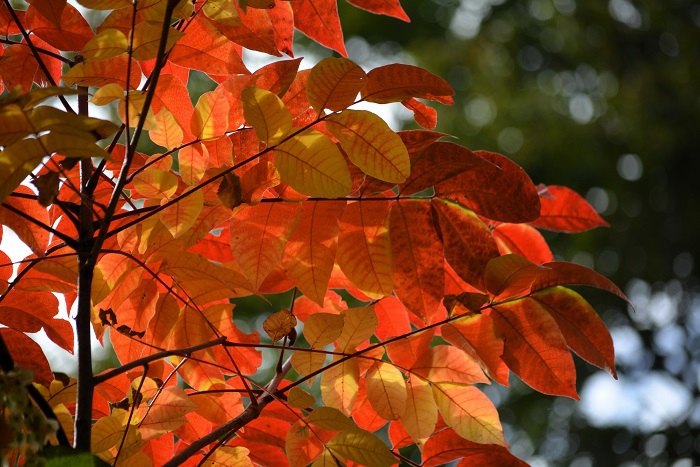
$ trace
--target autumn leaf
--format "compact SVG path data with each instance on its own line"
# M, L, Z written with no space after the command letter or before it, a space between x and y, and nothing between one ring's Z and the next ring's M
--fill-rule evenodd
M269 316L263 323L263 328L273 342L277 342L287 335L293 330L297 323L297 320L289 310L284 309Z
M367 382L366 385L367 396L372 406L383 419L390 420L396 420L401 418L406 411L407 392L406 385L404 381L402 373L392 364L385 362L374 362L368 371L366 377Z
M313 67L307 81L306 92L309 102L314 109L320 113L326 108L335 111L345 109L354 103L360 90L366 85L367 77L363 69L353 62L345 58L326 57Z

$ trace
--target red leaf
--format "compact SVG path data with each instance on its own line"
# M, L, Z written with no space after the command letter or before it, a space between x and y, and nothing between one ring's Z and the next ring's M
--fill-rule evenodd
M18 331L31 333L38 332L43 328L50 339L59 346L69 352L73 352L73 330L68 321L61 319L53 319L58 312L58 300L51 292L31 292L15 290L5 295L0 303L0 323Z
M547 268L544 266L539 266L525 258L513 254L509 254L492 259L487 265L485 273L485 283L487 291L496 299L503 300L515 296L528 289L532 286L534 281L540 277Z
M492 231L494 237L497 243L501 255L514 254L527 258L537 264L547 263L555 260L548 245L540 233L528 224L515 224L503 223L495 227Z
M378 325L375 331L376 337L383 341L390 337L411 333L411 327L407 308L395 297L391 296L383 299L376 303L374 309L378 319Z
M630 300L626 296L614 283L605 277L591 269L574 263L560 262L552 262L541 265L547 269L531 284L531 292L535 292L550 287L557 285L586 285L595 287L607 291L616 295L631 304Z
M579 400L576 390L576 373L572 357L556 322L540 303L529 298L525 298L495 306L491 314L497 329L504 337L504 348L503 359L510 369L535 390L546 394L567 396Z
M0 335L8 349L13 360L17 367L29 369L34 372L34 381L48 387L54 379L48 362L40 346L25 334L22 332L7 328L0 328Z
M427 323L431 322L443 297L445 276L442 241L438 235L429 202L420 200L402 200L392 205L390 221L391 242L394 261L394 289L397 296L407 307L410 311Z
M9 89L20 86L23 92L27 92L31 89L34 77L38 69L38 63L31 53L29 47L24 44L14 44L2 49L3 53L0 57L0 75L5 86Z
M402 102L402 105L413 112L415 121L422 127L426 129L431 130L435 128L437 124L437 112L434 108L426 106L426 105L415 99L411 98Z
M285 94L296 77L299 65L302 59L297 59L274 62L261 68L254 73L258 78L255 84L256 87L270 91L281 97Z
M394 17L409 22L411 21L401 6L399 0L349 0L350 3L358 7L377 14L381 14Z
M431 205L437 214L444 244L444 258L467 283L483 290L484 286L484 275L488 262L492 259L499 256L498 248L488 227L471 211L456 203L437 198L432 200Z
M66 4L60 12L60 21L54 16L61 10L52 6L56 3L62 3L52 0L34 0L26 10L26 26L34 34L56 48L63 51L79 51L94 35L91 27L76 8L70 4Z
M375 68L368 73L368 81L366 86L362 91L363 99L370 102L380 103L401 102L411 98L430 99L449 105L453 104L454 90L445 80L421 68L412 65L392 64Z
M272 23L268 14L267 10L252 8L248 8L244 15L239 9L240 14L239 18L241 22L241 26L228 26L218 23L215 26L222 34L232 42L247 49L254 50L276 56L282 56L277 49L277 44Z
M564 232L583 232L598 227L606 227L610 225L603 220L589 203L578 194L569 188L560 186L549 186L540 197L541 209L540 217L530 223L531 225L545 229Z
M438 196L444 196L457 199L478 214L493 220L516 223L529 222L538 218L540 213L540 200L536 187L522 168L503 155L484 151L475 151L475 154L489 161L491 164L468 171L434 187Z
M527 467L528 464L515 457L504 447L492 444L480 444L463 439L449 428L437 433L427 441L423 453L423 467L433 467L448 463L457 459L464 458L465 465L512 467ZM458 465L462 467L462 462Z
M294 14L294 25L301 32L320 44L339 52L342 56L347 57L347 52L344 43L341 25L339 20L336 0L304 0L302 1L293 1L291 4Z
M43 256L48 246L50 235L48 231L29 221L15 212L4 207L0 207L0 223L12 229L23 242L38 256ZM50 225L48 211L35 201L31 199L10 196L2 203L13 207L17 210L22 212L30 216L35 220L45 225ZM27 194L34 194L30 188L22 185L15 190L16 193Z
M555 287L538 292L532 295L532 299L538 301L542 307L546 309L556 321L570 348L579 356L590 363L609 372L613 377L617 378L614 361L614 350L612 338L604 323L590 305L578 293L563 287Z
M423 191L473 169L490 165L487 161L465 148L456 144L447 142L436 142L429 145L423 152L412 157L412 166L410 176L400 187L400 194L407 195ZM427 131L423 136L429 141L438 135ZM414 143L413 152L420 151L421 144Z
M284 1L276 3L276 7L267 11L273 26L277 50L291 57L294 57L293 50L294 22L294 15L290 2Z

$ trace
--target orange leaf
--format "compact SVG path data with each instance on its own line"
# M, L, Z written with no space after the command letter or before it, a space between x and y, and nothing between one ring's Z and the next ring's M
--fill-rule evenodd
M254 74L258 78L256 82L256 86L274 93L281 97L285 94L296 77L299 66L302 59L298 59L278 61L267 65L257 70Z
M37 256L43 256L49 242L50 233L46 230L29 221L23 217L8 209L0 206L0 223L8 227L14 231L22 242L26 244ZM32 200L18 197L8 197L2 202L26 214L30 215L33 219L46 225L50 225L49 216L47 210ZM20 186L13 192L24 194L33 194L32 190L26 186Z
M97 61L86 61L77 64L62 76L63 81L70 86L89 86L100 87L106 84L112 83L116 83L122 86L122 88L127 88L127 83L125 78L129 59L127 54L122 54L111 58ZM141 69L136 61L132 59L128 90L136 89L140 82L141 78Z
M400 183L406 180L410 173L410 160L406 149L400 137L394 133L382 119L374 113L367 111L344 110L341 114L333 115L326 120L326 127L339 141L351 161L367 174L377 179L393 183Z
M183 181L189 186L196 185L203 177L209 164L209 153L206 147L201 143L196 143L182 148L178 151L179 170Z
M434 224L430 203L422 200L403 200L393 204L391 211L391 242L394 261L395 293L411 312L426 322L430 322L436 312L444 294L445 282L443 251L443 245Z
M478 363L470 356L463 351L455 347L446 345L438 345L430 349L425 353L415 362L411 368L411 372L419 376L432 383L451 383L467 385L478 383L489 383Z
M335 111L345 109L355 102L358 94L366 83L367 77L363 69L353 62L345 58L326 57L312 68L307 81L306 90L308 100L315 110L320 113L326 108Z
M572 357L556 322L540 303L530 298L525 298L495 306L491 315L497 330L504 336L504 347L503 360L514 373L535 390L547 394L567 396L579 400L576 390L576 373Z
M189 193L183 198L177 202L169 206L159 213L159 218L175 239L183 235L194 225L202 211L203 205L203 195L201 190L197 190Z
M301 214L301 206L292 204L274 203L262 203L255 206L244 208L234 216L231 231L231 247L236 260L257 290L270 272L282 265L282 253L285 245Z
M444 244L444 258L463 280L481 290L484 286L484 275L487 265L490 260L499 256L498 248L489 228L471 211L456 203L436 198L430 203L438 215L439 224Z
M401 64L392 64L373 69L368 74L368 83L362 91L363 99L370 102L380 103L401 102L411 98L431 99L446 104L452 104L454 91L450 85L443 79L419 67Z
M90 26L75 7L62 1L50 0L33 0L27 9L26 14L26 26L34 34L56 48L63 51L79 51L92 38L94 34ZM64 4L64 8L55 8L56 4Z
M483 314L467 315L441 327L441 334L444 339L464 351L481 364L482 369L495 381L505 386L509 385L508 380L509 370L501 358L504 346L503 338L497 335L492 318Z
M144 440L151 439L160 436L165 433L173 431L186 422L184 415L197 409L197 406L190 399L183 389L176 386L170 386L162 390L154 400L150 403L146 417L138 424Z
M279 341L286 336L293 330L297 323L297 320L291 312L286 309L282 309L282 310L271 315L263 322L263 328L273 342Z
M626 296L614 283L605 277L591 269L574 263L560 262L551 262L542 265L545 269L541 275L531 284L531 291L533 292L557 285L585 285L592 286L607 291L616 295L631 304L630 300Z
M529 225L525 224L512 224L504 223L496 226L492 231L494 238L497 242L499 251L502 255L515 254L524 257L537 264L541 264L554 261L552 253L546 241L538 231Z
M220 23L216 25L221 34L237 45L247 49L261 52L275 56L281 56L276 47L276 43L273 26L267 11L258 9L248 9L244 14L239 8L239 14L240 24L229 26Z
M433 393L436 403L445 422L464 438L470 441L483 444L496 444L505 447L509 444L505 441L497 410L491 401L478 388L471 386L466 386L448 383L433 384Z
M350 3L358 7L377 14L381 14L394 17L405 21L410 22L409 18L401 6L399 0L349 0Z
M241 57L240 49L226 37L222 35L216 27L206 19L197 16L189 23L186 35L177 42L170 51L169 58L173 63L184 67L196 69L209 74L219 75L250 74L243 63Z
M191 129L193 134L200 140L206 140L218 138L224 135L228 127L229 104L227 99L223 92L212 91L201 95L195 107L191 123Z
M512 254L500 256L489 261L486 267L484 278L485 286L488 291L495 299L504 300L516 296L529 289L538 278L547 271L547 267L538 265L525 258Z
M402 105L413 112L415 121L423 128L431 130L437 126L437 112L434 108L427 106L421 102L413 98L402 101Z
M347 205L339 221L340 231L338 242L337 263L349 280L365 293L374 297L382 297L391 295L394 283L393 268L391 252L391 241L389 236L387 215L390 205L389 201L354 202Z
M569 188L560 186L547 186L540 196L541 208L540 217L532 222L531 225L550 230L566 232L582 232L601 226L605 227L610 225L602 219L595 210L585 199Z
M301 32L320 44L337 51L343 56L347 58L347 52L344 44L342 30L338 15L337 2L334 0L306 0L301 2L290 2L294 15L294 25Z
M155 114L154 118L157 128L153 130L149 131L149 136L153 143L171 150L181 145L183 140L184 134L182 129L179 125L173 114L166 107L162 107L159 112Z
M289 238L283 254L282 264L289 278L294 281L301 292L315 302L322 306L335 260L337 247L338 225L337 220L345 206L345 202L306 202L302 204L303 212L299 223Z
M578 293L563 287L555 287L534 293L531 297L550 313L557 323L566 340L568 346L579 356L590 363L609 372L613 377L617 378L614 361L614 349L611 336L605 325L591 306Z

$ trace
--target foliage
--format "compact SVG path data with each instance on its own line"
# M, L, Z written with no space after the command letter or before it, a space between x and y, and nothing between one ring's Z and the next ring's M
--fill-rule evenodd
M111 464L199 465L205 461L220 465L390 465L409 460L406 446L417 446L423 466L464 459L460 465L492 460L500 465L522 465L509 451L495 407L478 386L493 381L506 386L511 372L539 392L578 399L572 352L615 376L612 339L594 309L567 285L590 285L626 298L612 282L583 266L556 261L538 229L577 233L606 224L585 201L568 187L535 185L519 166L501 154L465 149L436 132L436 111L422 101L452 104L454 92L446 81L416 66L393 64L366 71L347 58L335 0L256 1L80 0L81 6L107 14L95 31L76 8L64 1L35 0L22 12L5 1L0 8L0 30L4 35L0 71L7 92L1 99L0 220L34 252L13 271L13 263L2 252L0 311L5 372L17 364L35 371L29 395L48 417L60 423L54 442L91 452ZM310 70L299 70L300 59L280 60L251 73L241 59L242 48L292 58L294 28L343 56L324 59ZM233 320L236 299L293 290L290 306L266 317L260 331L243 332ZM25 334L42 330L59 346L78 355L78 379L52 375L41 349ZM375 112L356 108L358 103L404 104L424 129L394 132ZM99 340L108 335L122 366L93 376L89 340L93 331ZM352 0L359 8L408 20L398 1ZM191 70L206 74L217 85L192 104L187 93ZM115 108L120 125L88 116L88 103ZM59 293L75 313L76 348L70 323L57 317ZM389 448L376 433L388 424ZM263 367L275 367L272 377L261 379ZM262 349L273 351L273 362L264 361ZM2 445L10 458L22 454ZM44 103L56 97L61 108Z

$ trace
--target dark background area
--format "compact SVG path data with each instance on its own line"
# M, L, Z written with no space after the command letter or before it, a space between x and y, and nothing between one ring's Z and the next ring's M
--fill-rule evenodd
M626 0L593 1L559 0L504 1L500 0L409 0L401 2L413 23L375 16L339 1L350 58L359 61L407 59L447 79L457 92L454 107L439 106L438 130L457 136L466 147L502 152L524 167L535 183L569 186L585 196L612 226L576 235L546 234L558 259L588 265L614 280L633 300L635 311L614 298L588 290L583 291L612 331L617 353L618 381L577 359L580 402L540 395L514 379L510 389L491 388L487 390L497 403L513 452L534 465L609 466L626 465L691 466L700 463L700 289L696 265L700 230L700 3L688 0L650 1Z

